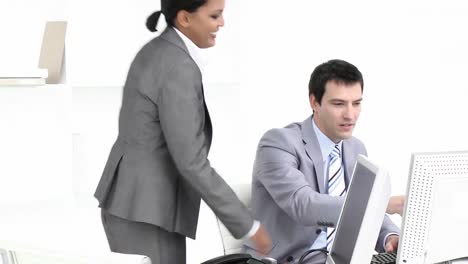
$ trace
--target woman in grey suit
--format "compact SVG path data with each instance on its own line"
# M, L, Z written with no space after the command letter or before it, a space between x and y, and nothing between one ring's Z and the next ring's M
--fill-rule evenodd
M131 65L124 88L122 105L119 118L119 135L113 146L95 194L101 208L103 225L112 251L150 256L153 264L164 263L185 263L185 237L195 238L200 202L202 198L236 238L249 238L266 252L271 245L270 239L259 222L255 221L230 188L211 166L207 158L212 137L211 121L205 103L198 53L199 49L215 46L216 33L224 23L223 14L224 0L162 0L161 10L148 17L147 26L151 31L155 31L159 15L164 14L168 26L162 34L149 42L139 51Z

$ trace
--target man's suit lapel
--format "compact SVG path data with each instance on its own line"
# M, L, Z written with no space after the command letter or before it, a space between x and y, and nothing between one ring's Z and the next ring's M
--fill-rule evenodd
M312 118L310 117L301 123L302 136L306 153L313 162L314 166L317 184L320 193L325 193L324 179L324 175L323 160L321 152L319 143L312 125Z
M167 27L160 36L162 38L176 46L185 51L189 57L193 60L188 50L188 49L181 38L177 33L172 27ZM204 129L207 136L208 153L210 148L212 140L212 125L211 120L207 106L205 100L203 85L202 83L201 85L202 93L205 112L205 124ZM195 60L193 62L196 64Z
M343 140L342 150L343 156L343 161L345 169L345 175L346 185L348 186L353 170L355 164L353 163L354 159L351 157L355 157L356 155L353 150L348 140Z

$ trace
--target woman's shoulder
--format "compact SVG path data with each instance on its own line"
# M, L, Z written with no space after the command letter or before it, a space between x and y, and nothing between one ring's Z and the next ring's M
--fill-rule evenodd
M140 75L142 70L154 73L167 73L169 70L182 67L187 71L196 69L194 63L189 55L182 50L168 42L163 40L159 37L156 37L144 45L136 54L131 64L130 70L136 70Z
M159 36L152 39L148 42L140 49L139 54L145 54L145 56L171 56L176 57L185 58L189 57L189 54L179 46Z

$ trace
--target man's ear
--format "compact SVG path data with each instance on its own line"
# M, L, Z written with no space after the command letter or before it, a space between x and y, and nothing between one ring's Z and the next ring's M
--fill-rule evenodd
M190 25L191 15L190 13L184 10L179 10L176 16L176 18L177 24L184 28L186 28Z
M313 111L315 112L317 111L319 106L320 106L320 103L317 101L315 96L314 95L310 95L309 98L310 105Z

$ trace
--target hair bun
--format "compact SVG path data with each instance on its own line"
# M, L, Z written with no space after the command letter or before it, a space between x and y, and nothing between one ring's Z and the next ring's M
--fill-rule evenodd
M161 11L156 11L149 16L146 21L146 26L148 30L152 32L156 32L157 30L157 25L159 20L160 14L161 16Z

